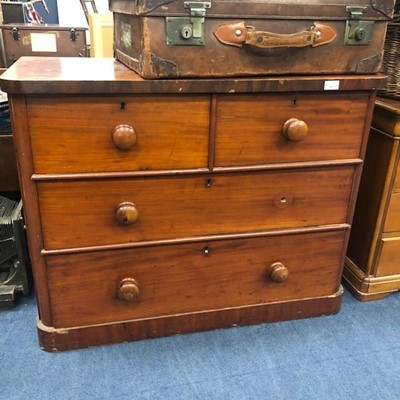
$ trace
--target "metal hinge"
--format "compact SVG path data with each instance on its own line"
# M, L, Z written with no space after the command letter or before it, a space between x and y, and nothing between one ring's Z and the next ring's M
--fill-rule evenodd
M346 22L344 41L344 45L367 45L371 43L373 33L374 25L374 21L366 21L361 19L367 8L368 7L354 6L346 6L346 12L350 14L350 18Z
M166 39L167 45L192 45L200 46L204 45L204 23L207 9L211 8L211 2L204 2L184 1L184 7L189 9L189 17L166 17Z

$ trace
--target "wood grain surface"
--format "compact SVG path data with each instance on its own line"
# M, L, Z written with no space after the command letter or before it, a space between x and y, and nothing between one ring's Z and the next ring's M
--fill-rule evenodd
M48 277L51 288L51 301L55 327L69 327L192 312L322 296L335 293L339 284L341 258L346 230L329 232L311 233L300 235L284 235L266 238L243 239L228 241L214 241L136 249L47 257ZM126 302L118 298L118 287L120 280L131 277L137 281L140 293L134 301ZM271 266L276 261L283 263L289 271L287 279L281 283L273 282L269 274Z
M287 162L312 161L321 160L355 158L360 157L360 147L366 121L365 121L369 98L368 93L334 94L335 95L302 93L289 95L242 95L232 96L222 95L218 97L216 135L215 166L224 166ZM293 142L285 138L282 134L282 128L285 122L292 118L297 118L306 123L308 127L308 132L305 138L299 142Z
M247 232L273 229L317 226L327 224L347 223L347 212L353 183L354 167L350 166L331 168L191 176L129 179L38 182L38 188L45 249L59 249L71 247L90 246L165 239L185 238L195 236ZM137 222L128 226L119 224L115 216L119 203L130 202L136 205L139 214Z
M65 97L59 96L44 98L29 98L27 103L35 170L36 173L61 173L94 172L196 168L206 168L208 164L208 143L210 119L210 97L190 95L182 96L121 96L108 97L99 96L79 97ZM119 150L112 141L112 129L121 124L127 124L134 128L137 138L135 145L130 150Z

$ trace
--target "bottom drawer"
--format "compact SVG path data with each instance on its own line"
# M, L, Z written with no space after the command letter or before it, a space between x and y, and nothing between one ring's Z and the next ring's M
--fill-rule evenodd
M58 328L107 323L111 322L258 304L270 302L300 299L334 294L338 287L341 273L346 230L323 232L191 243L53 256L47 256L48 276L54 327Z

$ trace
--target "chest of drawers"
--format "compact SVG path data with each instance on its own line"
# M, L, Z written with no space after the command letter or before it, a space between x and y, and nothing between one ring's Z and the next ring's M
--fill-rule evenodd
M30 248L35 278L39 312L38 329L41 345L46 350L53 351L210 329L331 314L339 311L342 292L340 281L376 89L383 79L376 75L357 77L285 77L246 79L146 81L111 59L22 58L2 77L1 87L9 93ZM324 90L332 85L338 90Z
M391 293L400 289L400 185L399 164L400 151L399 147L400 131L400 101L380 98L376 102L373 116L372 125L360 187L349 245L344 274L344 278L354 295L361 301L377 300L386 296Z

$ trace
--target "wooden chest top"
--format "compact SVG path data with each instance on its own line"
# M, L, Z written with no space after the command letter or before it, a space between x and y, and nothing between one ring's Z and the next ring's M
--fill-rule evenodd
M110 58L26 57L21 57L14 65L1 76L1 87L4 92L15 94L43 94L60 93L64 94L133 93L231 93L304 91L308 92L334 90L338 91L371 90L381 87L385 84L386 77L378 74L364 75L344 75L278 76L266 76L255 78L191 79L167 79L145 80L123 65Z

